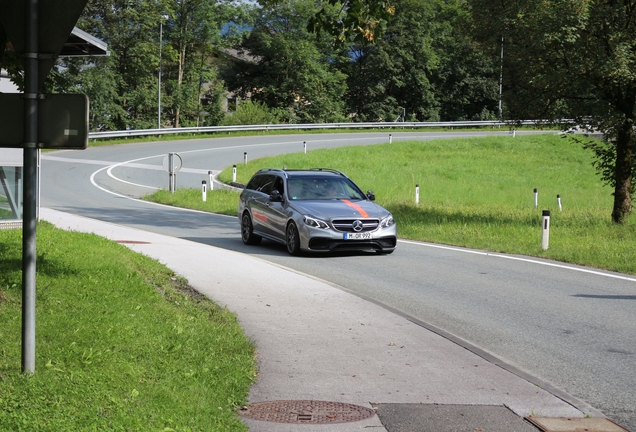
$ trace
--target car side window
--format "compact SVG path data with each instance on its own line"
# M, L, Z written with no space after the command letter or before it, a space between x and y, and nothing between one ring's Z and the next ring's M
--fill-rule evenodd
M276 177L272 187L272 191L275 190L277 190L281 195L284 194L284 183L282 178L277 176Z
M245 189L253 190L257 190L259 186L262 181L264 176L260 175L252 177L252 178L248 183Z
M251 179L246 188L252 190L256 191L261 192L268 195L271 193L273 183L277 176L266 174L261 175L257 175Z
M263 175L263 180L259 184L256 190L263 193L267 195L271 194L273 183L276 177L277 176L271 175Z

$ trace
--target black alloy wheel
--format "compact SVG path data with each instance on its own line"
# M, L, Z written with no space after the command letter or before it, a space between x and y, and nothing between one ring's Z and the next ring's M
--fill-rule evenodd
M295 223L294 222L290 222L287 227L286 232L286 243L287 249L290 255L295 256L299 256L301 252L300 249L300 242L299 233Z
M259 236L253 233L253 227L249 213L245 212L243 215L241 221L241 234L244 244L249 245L257 245L261 243L262 238Z

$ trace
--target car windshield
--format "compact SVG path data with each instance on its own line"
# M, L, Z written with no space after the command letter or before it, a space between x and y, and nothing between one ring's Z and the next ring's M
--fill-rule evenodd
M337 199L360 200L367 199L364 195L348 178L302 177L289 179L287 192L288 196L291 200L324 200Z

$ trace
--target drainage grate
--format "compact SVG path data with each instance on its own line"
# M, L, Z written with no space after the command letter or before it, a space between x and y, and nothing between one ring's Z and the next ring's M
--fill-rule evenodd
M376 414L373 409L351 404L325 401L297 400L286 400L284 401L274 401L257 403L241 407L239 414L244 417L257 420L281 423L310 424L324 424L354 422L372 417Z

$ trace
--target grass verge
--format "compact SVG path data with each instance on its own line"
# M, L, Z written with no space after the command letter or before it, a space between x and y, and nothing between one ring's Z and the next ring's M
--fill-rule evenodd
M151 430L172 431L247 431L235 412L236 407L245 403L248 390L255 376L254 346L243 333L234 315L190 289L187 282L156 261L96 235L62 231L45 222L38 225L36 374L30 375L21 374L21 230L0 230L0 430L13 431Z
M592 154L582 148L579 142L554 134L528 136L448 139L433 141L414 141L326 150L318 150L254 160L245 165L238 165L237 181L246 183L253 173L262 167L279 167L296 168L327 167L342 170L365 190L371 189L376 193L377 202L390 210L397 221L401 238L509 253L541 257L632 274L636 274L636 225L631 217L622 226L611 223L612 191L600 181L591 164ZM213 191L205 204L198 190L198 209L235 215L238 197ZM541 247L541 210L551 210L550 248L545 252ZM169 204L186 207L192 206L179 196L188 192L177 191ZM232 172L229 167L220 174L220 181L231 182ZM420 185L420 204L415 204L415 186ZM539 192L539 208L534 208L534 188ZM558 207L557 195L561 196L562 210Z

